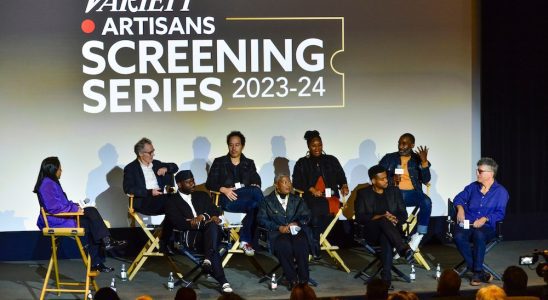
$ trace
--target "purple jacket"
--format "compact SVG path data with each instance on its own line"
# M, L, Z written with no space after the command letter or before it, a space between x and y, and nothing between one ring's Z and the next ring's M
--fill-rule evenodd
M41 198L43 207L47 213L77 212L80 206L68 200L60 185L56 182L49 178L44 178L39 189L39 197ZM61 217L47 216L49 227L76 227L76 220L72 217L67 217L65 218ZM45 223L40 212L37 222L37 225L40 230L45 227Z

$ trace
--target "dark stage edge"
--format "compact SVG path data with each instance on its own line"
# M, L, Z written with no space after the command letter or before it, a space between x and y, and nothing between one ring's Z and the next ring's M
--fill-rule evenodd
M330 259L325 258L320 264L311 264L311 277L318 281L319 286L314 288L318 297L333 297L341 299L357 299L365 294L365 286L362 280L352 278L371 258L358 248L340 250L341 255L352 272L347 273L336 268ZM121 299L134 299L140 295L147 294L156 299L173 299L176 292L167 290L166 285L169 267L165 258L151 258L132 281L123 282L119 281L119 267L124 262L128 267L130 262L122 259L108 258L108 265L116 267L116 272L102 274L98 278L98 285L107 287L113 277L117 278L117 288ZM38 299L46 270L48 261L0 262L0 290L2 299ZM244 256L234 256L225 269L226 274L235 292L247 299L288 299L290 294L284 286L279 286L276 291L270 291L267 283L259 283L259 275ZM501 274L507 266L517 264L519 255L529 254L535 249L547 248L548 240L539 240L535 241L505 241L492 250L485 261ZM433 277L435 270L428 271L418 267L415 283L407 283L394 278L393 283L395 290L412 290L424 296L420 299L426 299L435 292L437 283ZM440 263L442 268L450 268L461 260L454 245L425 245L422 250L423 254L433 265ZM198 282L196 290L199 299L215 299L219 296L218 285L213 279L201 278ZM80 260L63 260L60 262L63 277L79 279L83 270ZM266 271L277 263L270 255L259 251L256 256ZM532 270L526 268L529 278L529 287L544 285L542 279ZM82 299L80 295L65 294L60 296L50 293L46 299ZM462 289L465 294L473 294L479 287L470 287L468 279L463 279ZM185 257L177 255L176 259L180 264L181 270L188 270L191 265ZM399 268L406 273L411 269L407 264L400 264ZM502 286L501 282L496 280L492 283Z

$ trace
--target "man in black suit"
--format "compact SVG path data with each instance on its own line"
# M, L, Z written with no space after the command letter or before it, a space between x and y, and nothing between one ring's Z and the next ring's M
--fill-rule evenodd
M165 214L165 205L170 197L164 193L164 189L169 190L173 185L173 176L178 170L176 163L165 163L154 159L154 154L155 150L150 139L144 137L135 144L134 149L137 158L126 166L124 169L123 188L125 193L134 195L134 202L133 206L136 211L145 215L160 215ZM164 221L162 235L160 243L161 251L172 255L172 251L168 245L168 241L172 233L172 228L169 222Z
M245 137L240 131L233 131L227 135L228 154L215 159L210 169L206 183L206 187L210 190L220 192L220 206L225 211L243 213L247 213L242 222L242 227L240 233L240 248L249 256L255 255L251 244L253 237L253 230L258 203L264 199L262 192L260 188L261 180L256 170L254 162L243 155L243 151L245 144Z
M382 250L381 255L381 259L383 266L381 276L390 286L391 280L391 272L393 256L393 249L395 248L400 256L405 257L410 263L413 262L413 252L409 246L403 241L402 234L402 226L407 218L407 213L405 204L403 200L401 192L398 187L392 185L388 186L387 169L380 165L377 165L370 168L368 172L372 185L358 191L357 197L355 201L355 217L357 222L364 226L364 237L367 242L373 245L380 245Z
M292 189L292 184L289 175L285 174L281 174L275 177L276 189L262 201L259 203L258 222L268 230L269 242L274 254L279 260L285 275L290 285L289 289L299 283L307 284L309 279L309 270L308 266L309 246L306 231L302 230L308 225L311 215L310 211L304 202L301 198L291 193ZM294 266L295 262L297 263L297 272Z
M199 191L195 191L195 181L191 170L183 170L174 177L178 187L178 191L166 205L166 217L174 227L176 229L183 232L183 242L186 243L185 247L198 252L204 253L205 258L202 264L204 271L210 272L213 277L221 284L223 292L233 292L227 280L222 265L221 258L219 254L219 245L221 240L222 230L220 225L219 211L207 193Z

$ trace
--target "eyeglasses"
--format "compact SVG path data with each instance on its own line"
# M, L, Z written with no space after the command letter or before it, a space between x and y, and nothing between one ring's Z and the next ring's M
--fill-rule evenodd
M483 170L478 168L476 171L477 171L477 173L481 174L485 172L494 172L491 170Z
M152 150L148 152L142 152L150 155L152 155L150 156L154 155L155 151L155 149Z

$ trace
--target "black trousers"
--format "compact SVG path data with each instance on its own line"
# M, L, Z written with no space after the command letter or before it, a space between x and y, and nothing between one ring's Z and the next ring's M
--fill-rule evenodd
M308 257L309 253L308 248L308 241L305 233L301 230L297 235L285 234L280 234L273 243L273 250L281 265L285 275L288 281L294 283L296 282L307 283L309 279ZM295 270L295 261L297 265L297 270Z
M142 214L152 216L165 214L165 207L168 200L169 202L169 196L164 194L162 195L145 197L143 198L134 198L134 210ZM165 219L162 223L162 234L160 238L160 242L161 246L165 246L165 245L171 238L173 231L173 227L170 222Z
M103 219L98 211L95 207L85 207L84 210L84 215L80 219L80 226L84 228L85 232L85 238L87 242L87 246L88 252L90 256L92 265L96 265L105 262L105 255L101 248L102 242L104 238L110 236L109 231L105 224Z
M206 259L210 260L211 264L211 276L217 280L221 285L228 282L225 275L219 251L223 232L221 226L220 226L213 222L209 222L199 229L187 232L188 239L187 248L203 253Z
M404 252L406 250L406 246L402 238L401 231L387 219L383 217L383 218L376 220L371 220L364 223L365 230L364 237L368 244L372 245L381 246L381 251L380 255L383 268L381 274L381 278L387 282L391 282L391 272L393 257L393 247L400 253Z
M309 223L312 233L310 244L312 253L316 255L320 253L320 234L323 233L332 219L332 216L329 211L329 205L328 200L324 197L314 197L310 195L305 195L305 202L310 210L311 212L311 219Z

